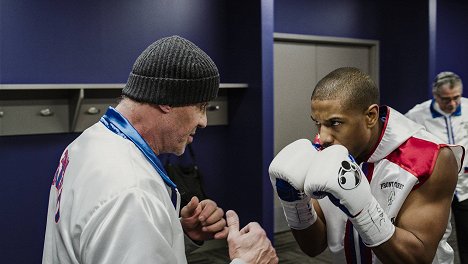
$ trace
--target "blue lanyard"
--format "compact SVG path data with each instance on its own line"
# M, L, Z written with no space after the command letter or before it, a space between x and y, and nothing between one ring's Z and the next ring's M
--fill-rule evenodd
M101 117L100 122L104 124L110 131L120 136L133 142L144 155L156 170L167 186L168 185L172 191L172 195L171 200L178 213L180 205L179 193L176 185L168 176L161 162L145 140L141 136L136 130L128 121L125 117L124 117L116 110L112 107L109 107L105 114Z

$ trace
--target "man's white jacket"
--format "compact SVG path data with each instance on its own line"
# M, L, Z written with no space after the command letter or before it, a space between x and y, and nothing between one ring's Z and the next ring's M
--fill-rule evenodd
M62 156L51 187L43 257L43 263L98 263L102 264L129 263L186 263L184 240L184 234L176 211L170 197L171 189L167 186L154 168L138 148L130 141L108 130L102 123L98 122L88 129L66 148Z

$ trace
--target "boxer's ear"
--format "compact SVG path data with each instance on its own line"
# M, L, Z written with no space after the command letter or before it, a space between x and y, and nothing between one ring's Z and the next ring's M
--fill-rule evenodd
M369 108L365 111L367 127L371 128L378 124L379 112L379 106L376 104L372 104L372 105L368 107Z

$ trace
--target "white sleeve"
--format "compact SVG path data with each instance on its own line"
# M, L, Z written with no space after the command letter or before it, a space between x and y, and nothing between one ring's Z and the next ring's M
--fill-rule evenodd
M135 188L125 191L99 207L84 226L80 241L81 263L99 263L103 264L126 263L130 264L155 263L167 263L184 262L180 259L185 257L183 246L183 237L180 223L174 223L174 218L170 215L169 208L156 196ZM178 243L182 246L173 245ZM177 216L175 220L179 221Z
M414 111L415 110L411 109L403 115L406 115L404 116L412 120L413 121L415 121L414 112Z

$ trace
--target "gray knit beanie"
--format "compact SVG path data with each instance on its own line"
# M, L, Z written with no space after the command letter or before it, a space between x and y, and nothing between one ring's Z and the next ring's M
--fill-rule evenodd
M135 62L125 87L122 91L122 94L136 101L161 105L180 106L192 105L203 102L207 102L215 98L218 92L220 79L218 70L215 64L208 55L193 43L179 36L172 36L164 38L158 40L145 49Z

